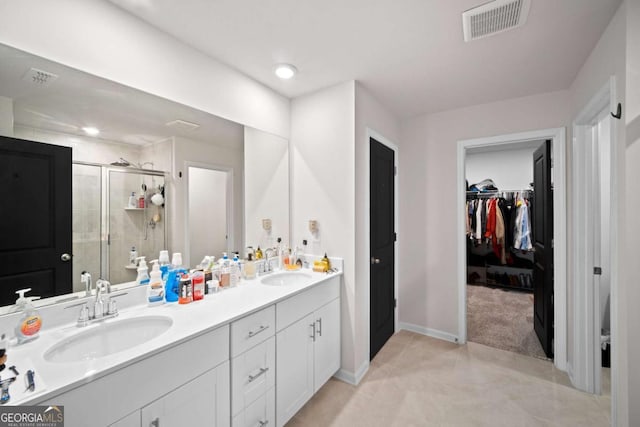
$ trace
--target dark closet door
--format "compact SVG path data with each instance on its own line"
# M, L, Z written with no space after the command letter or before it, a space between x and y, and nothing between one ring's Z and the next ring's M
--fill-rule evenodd
M553 233L553 193L551 181L551 141L547 140L543 145L534 152L533 160L534 168L534 198L532 217L532 238L534 251L534 266L533 270L534 290L534 329L548 358L553 358L553 322L554 318L553 297L554 280L553 267L553 249L552 245Z
M370 358L371 360L394 333L395 300L394 295L394 249L395 241L394 218L394 186L395 172L394 151L375 140L371 138L370 143L370 254L371 258L370 273Z
M31 288L29 295L45 297L72 292L72 264L71 260L72 242L72 163L71 148L51 145L5 137L0 138L0 305L15 303L17 289Z

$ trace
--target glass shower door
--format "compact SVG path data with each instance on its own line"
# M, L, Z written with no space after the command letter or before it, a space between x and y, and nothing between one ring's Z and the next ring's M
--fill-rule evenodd
M144 256L150 272L151 268L150 261L158 258L159 251L166 248L166 222L164 204L164 191L165 181L164 174L160 172L156 174L150 171L141 171L121 169L108 169L108 194L107 198L108 208L107 224L108 230L107 244L108 250L108 278L112 284L135 281L137 273L136 265L130 262L130 253L133 247L137 252L139 257Z

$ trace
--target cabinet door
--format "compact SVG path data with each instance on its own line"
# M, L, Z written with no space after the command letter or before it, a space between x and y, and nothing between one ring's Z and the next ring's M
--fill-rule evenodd
M197 425L220 426L229 426L230 422L229 365L228 361L211 370L141 409L142 427L176 427Z
M315 320L313 314L308 316L292 324L288 327L277 333L276 344L277 359L276 364L276 409L277 426L283 426L301 408L314 393L313 384L313 363L314 325Z
M314 312L316 339L314 349L314 393L328 381L339 369L341 365L341 344L340 321L340 299L337 299L327 304Z

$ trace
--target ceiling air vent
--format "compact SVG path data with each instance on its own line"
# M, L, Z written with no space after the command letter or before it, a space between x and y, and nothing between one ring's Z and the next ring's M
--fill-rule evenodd
M515 28L524 24L528 15L530 4L530 0L495 0L462 13L464 38L466 42L482 38Z
M58 78L58 75L45 71L34 68L31 68L26 72L22 78L22 80L30 82L40 86L47 86Z
M198 124L194 123L183 120L177 119L166 123L166 126L183 131L191 131L199 128L201 126Z

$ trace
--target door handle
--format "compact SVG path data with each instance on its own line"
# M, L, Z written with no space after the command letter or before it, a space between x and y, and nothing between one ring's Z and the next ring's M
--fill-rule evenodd
M315 322L318 324L317 333L320 336L322 336L322 318L320 318Z
M254 375L249 375L248 377L248 381L249 383L252 382L258 378L262 375L266 373L269 369L269 367L263 367L265 368L260 368L258 373Z
M380 259L372 257L371 258L371 262L372 266L374 264L380 264Z
M67 253L63 253L60 258L63 262L67 262L71 260L71 255Z
M313 322L310 326L313 330L312 335L311 333L310 338L312 338L315 343L316 339L316 322Z

